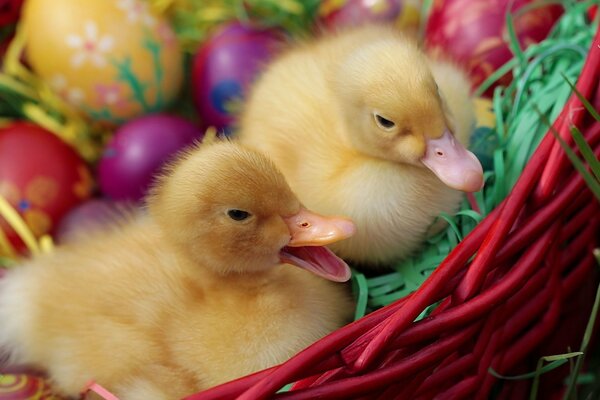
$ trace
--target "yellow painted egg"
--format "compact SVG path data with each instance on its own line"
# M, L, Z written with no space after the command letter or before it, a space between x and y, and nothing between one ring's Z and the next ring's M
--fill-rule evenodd
M22 21L26 36L26 57L35 72L68 102L96 120L120 123L135 116L161 110L177 95L181 84L183 72L182 54L175 36L166 19L154 13L143 0L28 0L24 7Z

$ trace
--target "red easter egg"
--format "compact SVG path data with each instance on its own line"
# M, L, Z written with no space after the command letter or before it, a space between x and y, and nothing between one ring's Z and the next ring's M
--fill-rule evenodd
M527 9L532 0L434 0L425 30L425 43L431 53L441 55L456 61L467 69L472 79L473 88L477 87L490 75L513 57L508 45L508 31L506 23L506 13L511 12L514 18L515 31L522 48L542 40L546 37L555 22L560 16L563 10L561 6L553 4ZM511 76L505 76L500 84L510 83Z
M74 150L52 133L38 126L23 122L18 122L0 129L0 193L18 212L36 237L53 232L59 220L72 208L90 196L92 187L92 179L88 167ZM3 218L0 218L0 227L14 246L21 251L25 246Z
M16 23L19 18L22 5L24 0L0 0L0 27L3 27L9 24Z
M19 20L23 0L0 0L0 65L4 59L3 58L14 35L16 22Z

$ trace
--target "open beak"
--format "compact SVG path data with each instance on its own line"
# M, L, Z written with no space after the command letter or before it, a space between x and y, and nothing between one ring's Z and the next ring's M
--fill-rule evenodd
M467 192L472 192L479 191L483 186L483 169L479 161L475 155L458 142L447 129L439 139L428 139L426 145L426 155L420 160L423 164L436 174L439 179L448 186L455 189Z
M354 223L349 219L341 217L325 217L302 208L296 215L284 219L290 232L291 238L288 244L280 252L281 261L301 267L327 279L338 282L350 280L351 272L347 264L327 248L322 246L351 237L357 231Z

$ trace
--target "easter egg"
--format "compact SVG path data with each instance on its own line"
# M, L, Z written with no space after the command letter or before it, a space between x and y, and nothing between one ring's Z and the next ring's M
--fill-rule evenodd
M98 166L98 175L99 185L103 194L115 200L131 200L136 201L141 199L151 184L153 176L167 159L185 146L202 137L201 131L191 123L178 117L165 114L156 114L140 117L121 126L104 150Z
M235 103L243 98L252 82L277 50L281 37L278 31L246 27L238 23L232 23L224 27L200 47L194 58L192 74L193 93L195 104L199 114L206 125L221 129L230 125L233 121Z
M6 199L21 216L35 237L53 233L57 223L69 210L89 197L92 189L92 179L88 167L75 151L52 133L38 126L21 121L0 129L0 195ZM14 246L23 250L22 243L14 231L9 227L4 219L0 217L0 227Z
M161 110L177 95L182 79L182 55L172 30L165 19L151 11L147 3L142 0L27 0L23 10L22 22L26 37L26 57L35 72L68 102L95 120L120 123L135 116Z
M0 0L0 65L2 64L3 58L14 35L16 21L18 21L23 0Z
M102 198L95 198L86 201L74 208L63 217L59 223L56 231L55 238L60 244L81 232L104 225L118 217L119 211L118 204L111 200Z
M24 0L0 0L0 27L5 27L10 24L17 22L20 12L21 7Z
M51 392L51 387L42 377L26 374L14 374L0 374L0 400L19 400L28 399L51 400L58 400L61 398L54 396Z
M324 0L320 5L318 12L318 22L329 29L354 26L366 23L390 23L406 30L415 30L419 27L420 17L421 0Z
M510 11L513 16L515 31L522 48L544 39L562 12L562 7L554 3L538 7L528 7L533 0L434 0L425 30L425 43L430 52L448 57L464 66L471 76L473 88L477 87L490 75L513 57L507 43L508 33L506 22L506 13ZM505 84L510 83L511 78L508 74L498 83ZM491 89L487 94L492 94Z

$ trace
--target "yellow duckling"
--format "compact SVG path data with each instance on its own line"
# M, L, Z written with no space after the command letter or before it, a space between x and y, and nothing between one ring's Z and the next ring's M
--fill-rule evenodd
M474 121L474 113L469 95L469 83L465 75L453 65L431 59L421 51L414 40L389 27L369 26L336 34L326 35L313 41L294 46L269 65L253 88L240 116L240 124L244 129L236 135L239 142L263 152L273 159L303 203L321 213L338 212L351 218L356 223L357 233L353 238L330 246L342 258L368 264L382 264L404 257L417 248L440 212L454 212L462 197L461 191L478 191L483 185L482 167L476 157L465 149Z
M175 399L281 362L309 344L349 321L353 305L344 287L325 280L346 281L351 276L348 266L323 245L351 236L356 227L345 218L326 218L310 212L302 206L274 165L262 155L228 142L219 142L192 149L180 157L160 180L148 200L148 213L133 215L128 221L68 243L49 254L31 260L11 270L0 281L0 348L8 349L13 362L33 365L45 369L61 394L76 397L88 381L95 381L122 399Z

